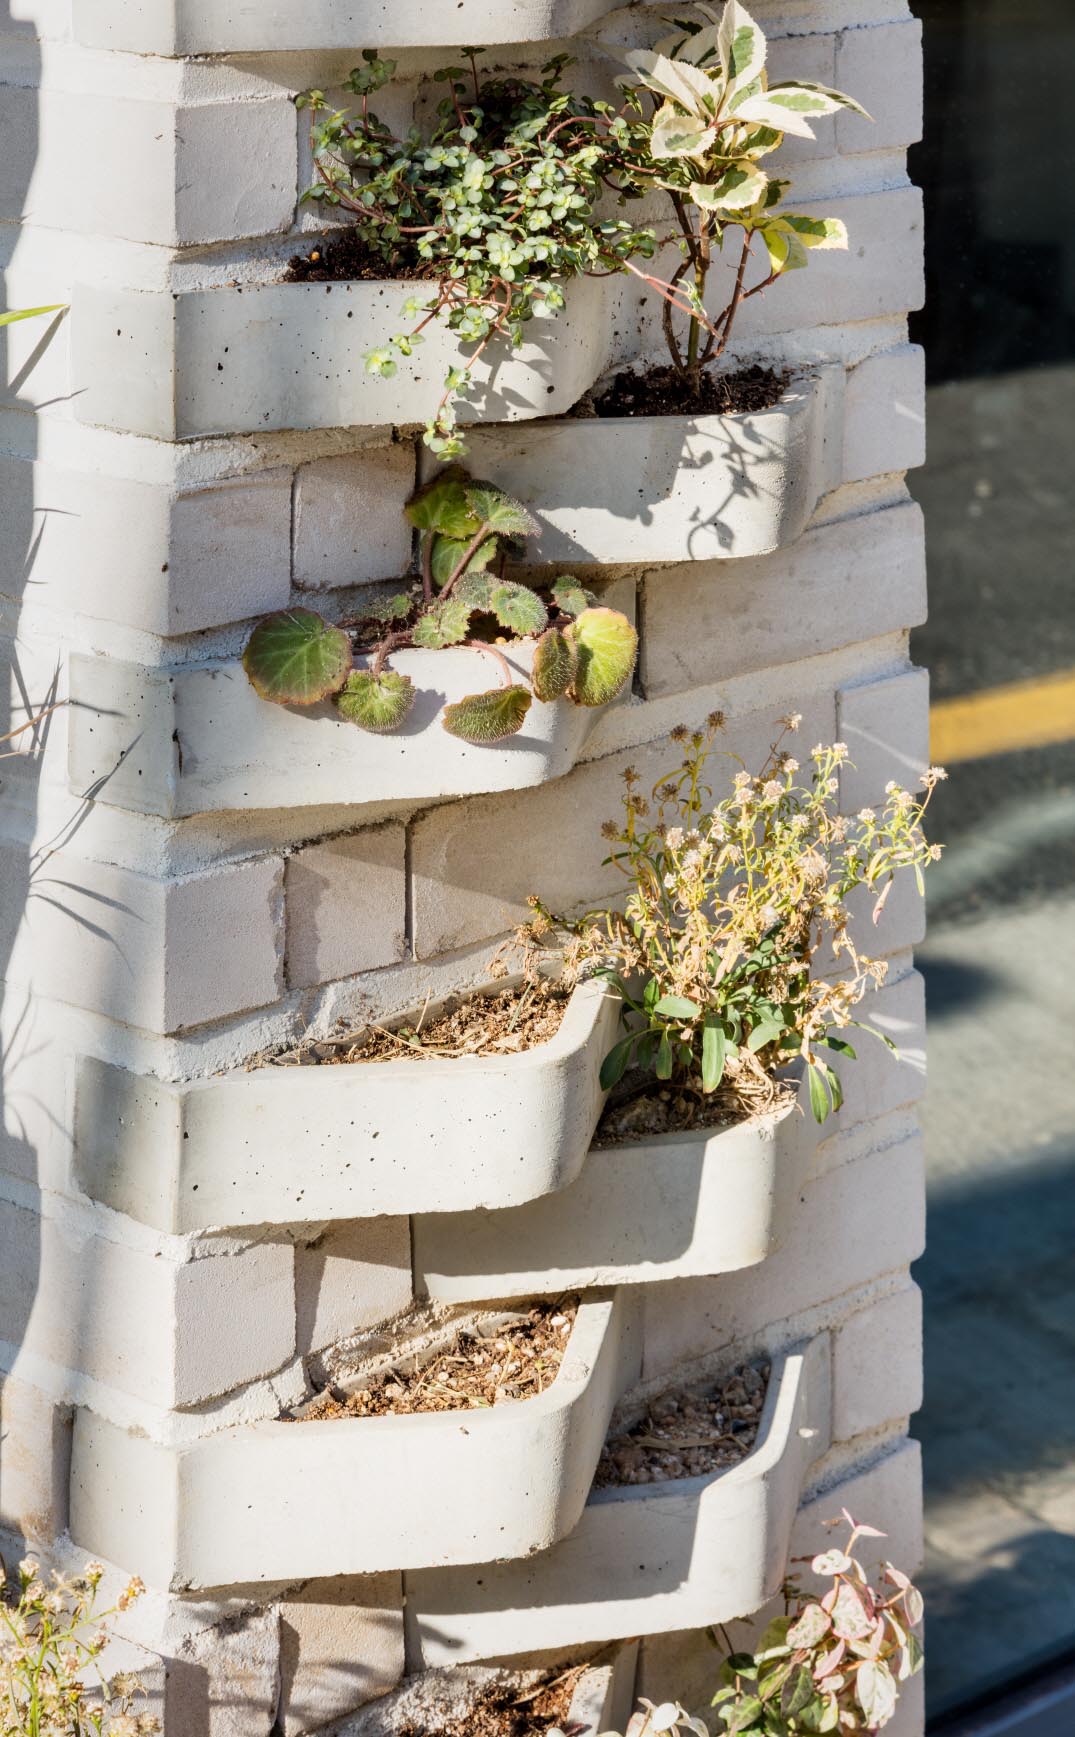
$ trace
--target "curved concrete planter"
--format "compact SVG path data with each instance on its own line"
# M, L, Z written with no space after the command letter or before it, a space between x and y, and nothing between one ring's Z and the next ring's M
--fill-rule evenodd
M823 495L839 484L843 475L844 370L827 363L795 380L778 405L766 411L719 417L568 418L529 426L526 431L476 429L471 437L469 464L532 507L541 529L527 556L536 561L585 563L672 562L758 556L791 544L801 535ZM421 463L427 477L438 467L424 448Z
M563 1191L505 1212L464 1212L413 1219L415 1276L432 1298L465 1302L485 1296L552 1293L569 1288L713 1275L755 1265L780 1246L790 1228L811 1158L800 1111L793 1105L786 1112L708 1135L681 1134L591 1151L581 1175Z
M90 1197L163 1231L182 1234L215 1228L508 1207L569 1185L580 1172L603 1102L598 1071L616 1033L621 1004L603 985L592 981L576 988L560 1028L551 1042L516 1055L325 1067L268 1067L185 1085L173 1085L86 1057L78 1065L75 1113L76 1179Z
M443 705L497 685L501 678L494 661L481 652L455 647L440 651L408 650L393 656L392 667L412 677L419 693L403 728L388 735L371 734L342 719L331 702L308 708L285 708L260 699L238 660L168 671L75 654L70 665L69 777L72 790L123 808L164 817L336 804L357 806L396 800L423 801L528 788L550 782L571 770L602 712L563 701L533 703L521 732L496 746L473 746L447 733L442 724ZM501 648L519 680L529 679L534 641Z
M167 440L277 430L426 423L440 399L446 370L460 361L459 339L438 323L429 328L425 343L391 380L375 378L366 373L362 355L408 325L401 310L422 284L390 280L323 283L252 282L200 290L136 291L105 284L78 284L72 293L71 360L78 420ZM460 419L499 422L559 413L571 407L602 373L608 358L612 308L619 292L615 280L581 279L567 286L568 305L558 318L541 322L540 343L492 346L475 370L476 389L460 407Z
M354 49L373 44L381 48L540 41L574 34L610 10L610 0L459 0L443 13L432 13L424 0L74 0L75 39L85 45L146 54L181 55L302 49Z
M204 1588L526 1556L569 1534L582 1513L614 1405L637 1375L639 1352L630 1293L597 1292L582 1301L559 1376L538 1398L476 1411L301 1423L274 1421L230 1428L187 1447L166 1447L81 1409L76 1414L72 1461L70 1530L75 1542L113 1562L138 1561L145 1579L159 1587Z
M757 1447L741 1465L710 1477L653 1485L594 1490L572 1535L530 1562L498 1562L476 1570L415 1573L407 1581L408 1606L425 1665L507 1655L519 1650L567 1646L583 1635L593 1642L698 1628L750 1614L776 1593L785 1575L792 1527L809 1467L829 1449L831 1430L830 1343L825 1333L798 1350L775 1359Z

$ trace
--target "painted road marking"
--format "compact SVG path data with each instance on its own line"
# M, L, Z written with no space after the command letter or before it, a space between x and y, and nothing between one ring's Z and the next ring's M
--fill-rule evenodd
M974 694L934 703L931 709L931 757L935 763L946 766L1019 750L1058 744L1075 739L1075 668L1048 676L1000 686Z

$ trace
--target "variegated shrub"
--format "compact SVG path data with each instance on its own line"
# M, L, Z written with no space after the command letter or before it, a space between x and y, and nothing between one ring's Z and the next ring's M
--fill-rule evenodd
M782 207L790 182L769 175L761 163L780 146L786 133L812 139L811 120L845 108L867 113L852 97L807 81L768 83L766 37L739 0L728 0L721 13L699 0L651 50L636 50L625 56L631 75L622 79L627 106L609 128L618 150L617 173L636 195L659 189L667 195L675 221L673 237L684 257L669 281L628 264L664 297L664 331L673 362L685 374L694 375L725 352L740 306L790 271L807 265L811 249L847 248L847 231L840 220L792 213ZM726 305L714 315L706 311L707 279L730 230L741 232L732 291ZM687 318L686 338L676 327L676 314ZM760 262L760 275L751 276L754 258Z

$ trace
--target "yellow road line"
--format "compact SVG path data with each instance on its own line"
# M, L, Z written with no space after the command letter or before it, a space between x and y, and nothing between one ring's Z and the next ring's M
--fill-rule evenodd
M1044 677L997 687L967 696L936 702L931 709L931 756L934 762L946 766L1008 752L1062 743L1075 739L1075 668Z

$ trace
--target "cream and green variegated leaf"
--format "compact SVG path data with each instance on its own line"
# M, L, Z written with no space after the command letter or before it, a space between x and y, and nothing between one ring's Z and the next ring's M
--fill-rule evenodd
M787 105L776 104L771 99L771 94L767 91L749 97L734 107L736 121L755 121L784 133L812 140L817 136L804 115Z
M799 239L805 248L821 250L845 250L848 245L848 232L845 224L840 219L819 218L798 214L783 213L775 222L787 226Z
M657 159L688 157L703 158L718 138L716 128L707 124L697 115L684 115L672 102L666 102L655 116L650 141L651 154Z
M465 697L458 702L445 707L442 723L447 732L473 745L492 745L519 732L532 704L532 695L525 686L513 685Z
M759 77L766 63L766 42L764 34L738 0L727 0L718 31L718 48L729 97Z
M718 68L720 63L719 38L719 25L710 24L691 32L681 28L657 42L654 46L655 52L680 61L686 61L697 66L703 66L709 61L714 60Z
M625 63L647 87L664 97L680 104L689 112L707 121L713 114L720 87L703 71L684 62L674 62L666 56L640 49L625 55Z
M868 120L874 119L863 106L845 93L817 84L806 81L788 81L769 86L767 94L769 101L779 107L785 107L807 115L819 116L832 114L843 108L849 109Z
M416 691L410 677L388 668L376 675L371 670L353 671L343 689L336 697L335 704L345 719L372 733L379 734L390 733L403 723L415 702Z
M703 209L717 211L744 211L760 203L767 195L768 179L765 173L747 160L741 160L730 165L717 181L708 184L696 182L691 184L690 197Z
M775 222L760 226L760 232L767 252L770 271L773 276L782 275L789 271L805 267L808 263L808 253L800 239L790 229L778 227Z

